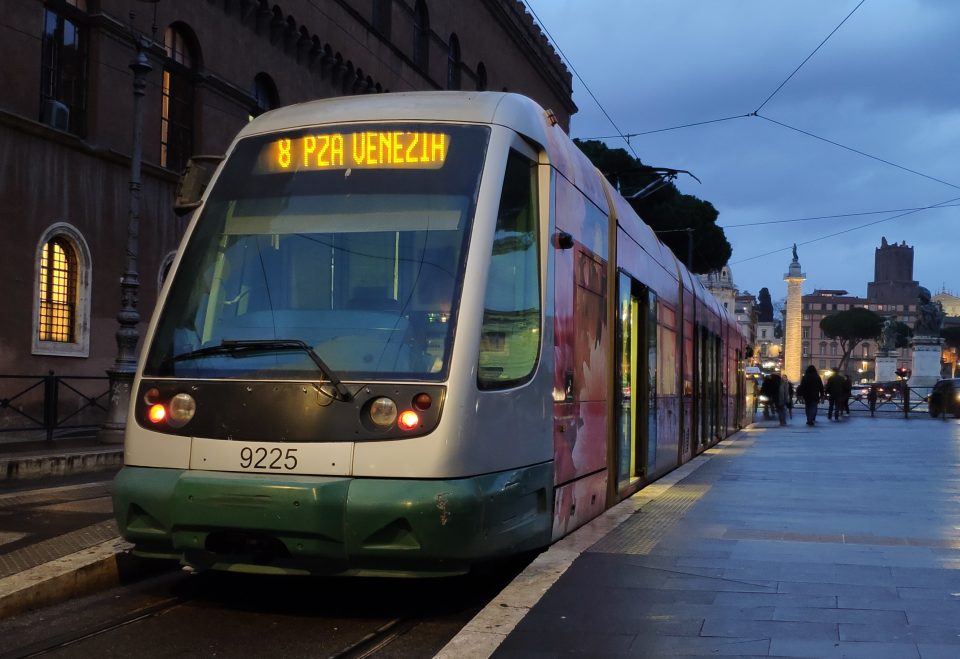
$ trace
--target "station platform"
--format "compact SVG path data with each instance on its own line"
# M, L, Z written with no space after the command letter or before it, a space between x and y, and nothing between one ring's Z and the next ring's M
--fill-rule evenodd
M672 656L887 657L960 658L960 422L926 417L861 416L829 422L822 413L811 428L796 412L787 427L762 419L633 496L544 552L439 652L438 657L649 657ZM0 482L0 617L119 583L146 568L133 564L111 518L109 491L113 470ZM117 449L78 442L45 453L50 463L74 452L109 452ZM36 448L3 446L9 459L43 457Z
M926 417L860 416L829 422L822 413L811 428L796 410L788 426L760 420L621 504L543 553L436 656L444 658L734 656L906 658L960 658L960 422Z

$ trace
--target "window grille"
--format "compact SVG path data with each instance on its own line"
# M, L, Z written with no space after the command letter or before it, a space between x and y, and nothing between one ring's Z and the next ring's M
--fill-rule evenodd
M68 343L74 342L75 332L76 305L78 268L76 255L72 247L64 239L56 238L44 245L41 257L39 291L40 295L39 306L40 316L38 326L40 340Z

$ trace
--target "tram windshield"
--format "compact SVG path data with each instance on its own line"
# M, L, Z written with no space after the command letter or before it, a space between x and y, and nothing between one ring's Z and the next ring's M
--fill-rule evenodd
M163 306L143 372L151 377L272 379L291 378L318 379L318 367L308 352L312 350L333 373L333 379L445 379L462 283L463 266L489 133L487 127L412 124L318 128L249 138L240 142L225 164L187 245ZM259 341L302 343L308 350L232 350L230 346Z

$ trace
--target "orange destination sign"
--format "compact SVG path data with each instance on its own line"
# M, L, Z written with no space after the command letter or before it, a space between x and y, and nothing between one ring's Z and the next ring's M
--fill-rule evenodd
M270 172L280 172L361 169L440 169L444 164L450 144L450 136L445 133L396 131L365 131L367 132L310 134L278 139L268 144L261 156L261 162L264 169Z

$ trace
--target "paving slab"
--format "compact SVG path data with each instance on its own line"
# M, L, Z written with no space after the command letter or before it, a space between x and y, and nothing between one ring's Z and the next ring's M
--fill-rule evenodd
M960 505L960 421L864 416L808 427L796 420L784 429L769 423L757 423L697 458L683 477L626 513L621 522L575 557L531 607L519 609L510 622L489 638L481 651L437 655L462 657L661 656L960 657Z

